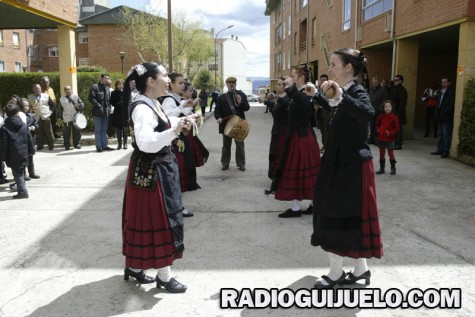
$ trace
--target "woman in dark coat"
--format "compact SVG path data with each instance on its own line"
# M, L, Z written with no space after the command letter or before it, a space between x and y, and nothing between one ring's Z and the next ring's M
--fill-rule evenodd
M292 70L292 76L285 79L284 84L287 88L285 90L290 100L288 107L288 118L287 131L280 164L276 170L271 188L271 192L275 192L275 199L283 201L291 201L291 207L279 215L280 218L287 218L300 217L302 213L301 208L301 200L309 200L313 198L313 192L320 166L320 152L315 133L310 124L310 120L313 107L310 97L304 92L309 74L307 67L299 67Z
M271 112L273 117L273 125L271 131L271 139L269 153L269 161L268 176L271 180L274 178L276 170L280 164L283 153L283 149L285 142L285 137L287 132L288 118L288 108L290 100L286 93L285 94L284 78L279 78L276 83L276 89L277 99L271 108Z
M330 261L330 272L315 284L315 288L329 288L339 284L353 284L359 280L364 280L369 285L371 275L366 262L367 258L375 257L380 258L383 254L382 242L378 216L372 155L367 143L368 133L368 124L374 113L367 91L357 81L358 74L365 69L366 60L358 50L344 48L333 52L329 70L331 80L322 83L322 91L331 96L330 89L333 89L334 95L328 99L320 94L315 95L315 101L326 108L334 107L329 123L328 140L314 194L314 230L311 241L312 245L319 246L329 253ZM342 269L342 257L350 257L356 259L354 271L346 274ZM313 86L310 94L316 93Z
M117 80L115 84L115 90L112 91L110 100L111 104L114 108L114 111L111 116L111 127L116 128L118 144L117 150L121 149L123 143L123 149L127 149L127 139L128 135L127 131L128 127L128 107L123 108L122 103L124 84L123 80Z

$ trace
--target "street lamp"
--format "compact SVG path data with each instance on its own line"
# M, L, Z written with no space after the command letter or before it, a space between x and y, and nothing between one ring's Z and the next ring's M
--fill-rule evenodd
M121 61L121 71L123 75L124 73L124 59L126 54L124 53L126 52L121 51L119 54Z
M216 91L217 79L217 40L219 33L220 33L225 30L232 28L235 25L229 25L229 26L217 32L215 36L215 70L214 68L215 76L215 89Z

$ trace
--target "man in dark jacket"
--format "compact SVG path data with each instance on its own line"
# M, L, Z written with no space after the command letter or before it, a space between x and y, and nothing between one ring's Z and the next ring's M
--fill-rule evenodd
M375 123L377 119L381 113L381 107L384 101L388 100L389 96L388 92L385 88L381 86L381 82L379 76L374 76L372 79L372 85L370 89L369 88L369 93L371 104L375 112L375 114L370 122L371 129L370 130L370 136L369 143L374 145L376 138L377 134L376 132Z
M89 100L92 105L92 114L94 119L95 131L95 139L97 152L101 152L104 150L109 151L114 149L108 147L108 137L107 133L108 127L108 118L111 110L110 99L110 91L107 84L110 79L109 74L101 74L101 78L100 82L93 85L90 91L89 96Z
M207 89L202 89L200 92L198 97L200 98L200 105L203 117L204 115L205 117L205 112L208 100L208 94L206 90Z
M236 89L236 83L237 79L234 77L228 77L226 80L227 92L219 96L215 108L214 115L219 125L219 133L223 135L223 143L221 159L222 166L222 170L228 170L231 156L232 138L225 135L224 130L229 118L233 115L237 115L244 120L245 116L244 112L249 110L250 108L246 95L241 91ZM240 142L235 140L236 148L236 162L240 171L245 171L245 154L244 141Z
M408 96L406 88L403 85L404 77L401 75L396 75L394 81L394 85L391 89L390 94L390 98L393 102L395 106L395 112L399 122L400 129L396 136L396 143L395 150L402 150L403 130L403 125L405 125L407 120L406 117L406 109Z
M15 104L8 104L5 108L5 112L8 117L0 130L0 161L4 161L12 170L18 193L12 197L15 199L21 199L29 197L25 184L25 167L27 167L29 163L29 155L34 154L34 146L32 137L28 130L27 124L23 122L19 115L19 107Z
M438 125L437 134L439 139L438 144L437 151L430 153L433 155L441 155L441 158L448 158L451 144L453 126L455 103L455 92L453 88L451 79L446 77L442 79L442 88L438 93L436 113L436 118Z
M216 90L212 92L211 97L210 110L209 108L210 113L212 111L212 107L214 103L215 105L218 99L219 94ZM216 108L216 105L215 106Z

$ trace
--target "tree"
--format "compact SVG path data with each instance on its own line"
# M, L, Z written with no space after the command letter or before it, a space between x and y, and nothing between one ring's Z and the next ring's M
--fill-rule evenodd
M131 44L141 57L152 51L157 57L159 62L165 65L168 63L168 34L167 30L168 26L166 20L155 15L140 11L128 8L124 8L121 13L121 18L123 22L124 32L122 39L125 43ZM190 18L184 13L179 12L174 15L172 27L173 47L173 56L174 70L189 75L192 62L202 64L208 60L213 54L213 47L210 33L202 29L200 21L195 21ZM190 79L194 77L193 73Z
M215 79L214 78L210 72L211 71L205 70L204 69L197 72L196 75L193 80L193 86L199 89L204 89L209 90L210 87L214 87L213 83L211 82Z

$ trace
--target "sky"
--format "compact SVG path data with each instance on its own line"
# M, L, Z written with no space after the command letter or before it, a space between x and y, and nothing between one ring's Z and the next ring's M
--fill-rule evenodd
M229 38L233 35L238 36L238 40L242 42L246 48L247 72L247 77L269 77L269 17L264 15L265 7L265 0L171 0L172 14L179 12L185 12L189 18L197 21L201 21L204 29L209 30L214 27L216 32L230 25L235 26L220 33L218 38ZM167 0L109 0L112 7L124 5L137 9L142 10L165 17L167 16Z

